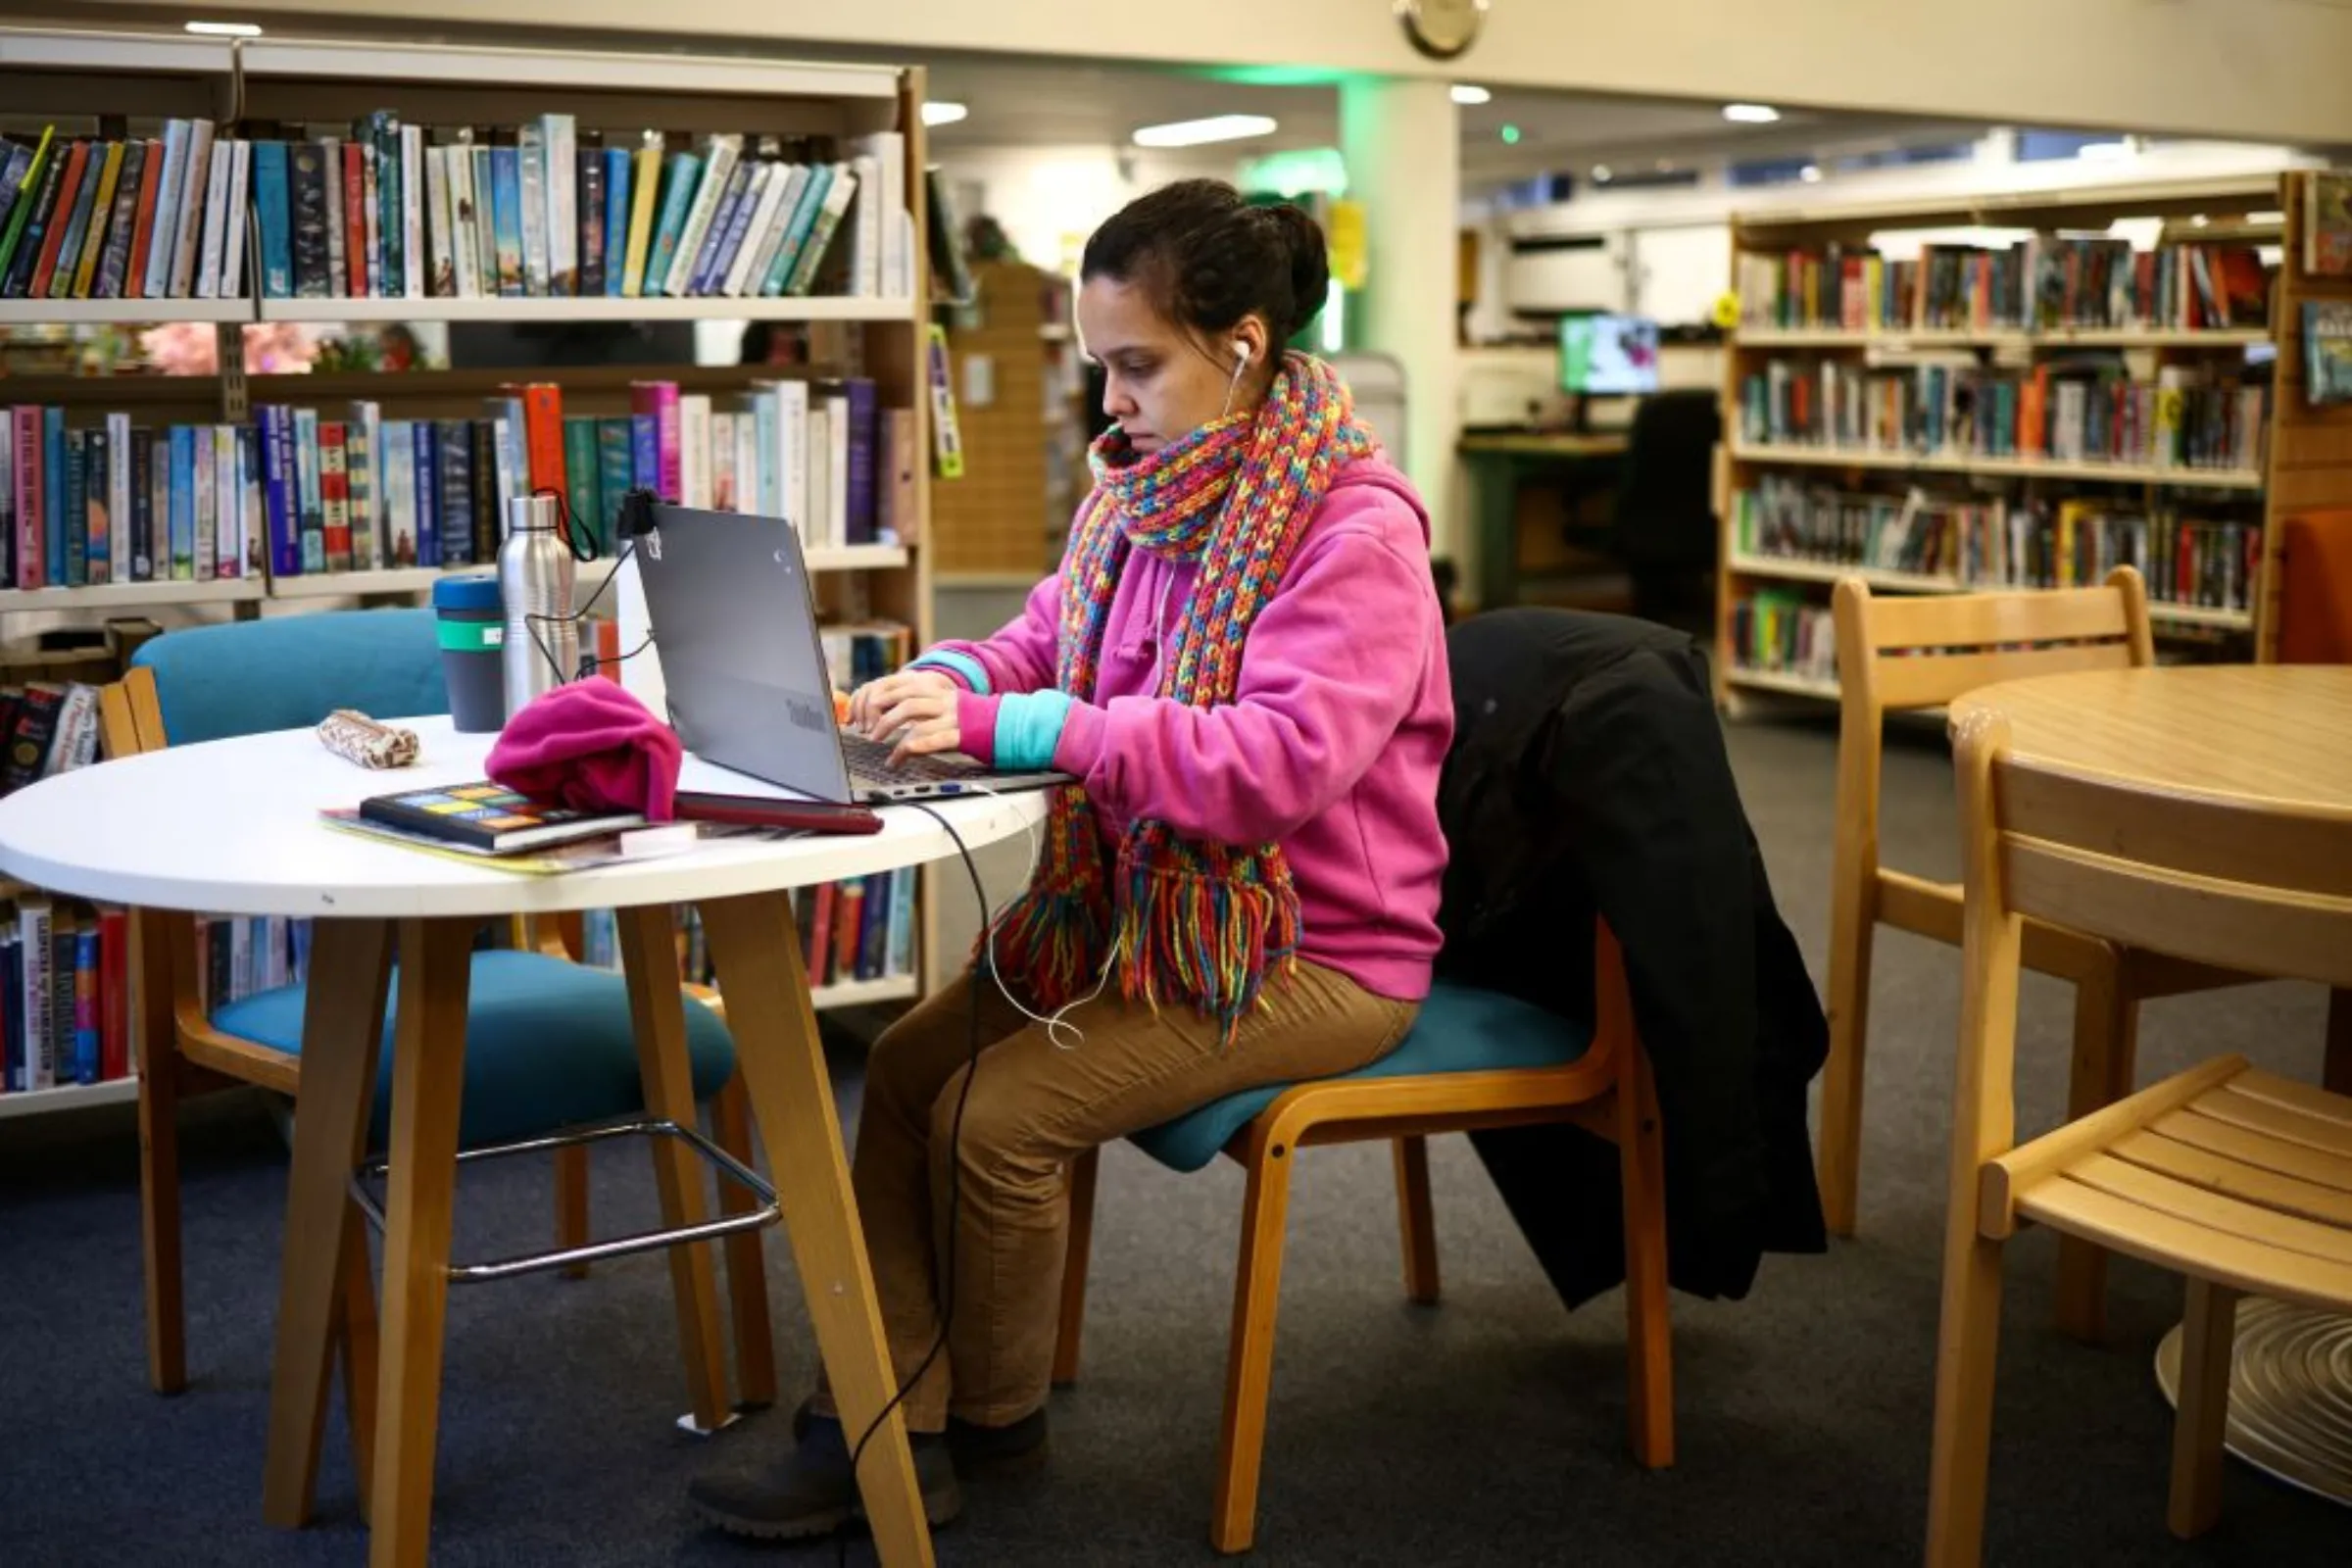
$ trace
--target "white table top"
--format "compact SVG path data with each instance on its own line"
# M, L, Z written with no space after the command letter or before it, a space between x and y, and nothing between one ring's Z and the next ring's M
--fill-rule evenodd
M713 841L674 855L549 877L501 871L330 828L318 815L322 808L354 807L366 796L482 779L493 735L456 733L445 715L396 721L419 734L422 756L415 767L366 770L329 752L309 728L174 748L123 759L40 781L0 801L0 872L60 893L122 905L226 914L382 918L489 915L690 902L812 885L956 857L956 845L938 821L912 807L884 808L880 833ZM932 803L970 849L1010 837L1043 818L1048 794L1036 791L1001 797L970 796ZM988 888L992 903L1018 890Z

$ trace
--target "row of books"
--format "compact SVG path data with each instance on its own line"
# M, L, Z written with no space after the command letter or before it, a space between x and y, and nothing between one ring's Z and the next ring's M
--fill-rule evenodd
M2163 366L2154 380L2132 380L2112 365L2048 362L2019 372L1938 364L1878 369L1825 357L1811 364L1777 358L1741 380L1740 438L1750 444L1824 446L1860 452L2117 464L2141 466L2254 471L2262 466L2268 416L2268 388L2222 377L2205 368Z
M146 426L118 412L87 427L69 425L63 406L14 405L0 422L0 582L26 589L130 582L237 578L270 576L489 563L504 536L507 501L539 488L556 488L611 554L622 496L637 487L689 506L787 517L810 547L913 541L917 454L911 411L878 409L871 380L853 378L756 382L740 413L664 380L635 383L629 416L564 416L560 388L549 382L512 387L486 401L482 417L384 420L378 403L358 399L335 411L261 405L251 424Z
M25 894L0 908L0 1095L121 1079L132 1072L127 997L128 922L124 912Z
M919 462L912 411L880 408L871 379L757 380L736 409L721 408L709 394L680 393L673 382L642 382L632 386L632 417L598 421L600 495L585 507L573 497L575 513L611 517L618 511L619 442L626 434L631 463L628 482L688 507L782 517L795 522L807 547L913 543L919 531L914 489ZM584 460L570 464L571 485L583 487L588 466Z
M812 987L912 976L914 956L913 921L916 880L912 866L796 891L796 920L803 942L803 957ZM715 983L699 911L689 906L678 913L676 943L682 981L708 986ZM592 908L583 915L583 962L612 969L620 965L615 925L612 910Z
M1955 588L2064 587L2094 585L2119 564L2139 569L2155 602L2230 611L2249 610L2261 557L2262 524L2249 517L2123 507L2097 498L2031 499L1933 496L1914 488L1900 494L1862 492L1769 477L1734 497L1734 536L1741 556L1811 562L1941 578Z
M33 142L0 139L0 296L13 299L172 299L233 297L242 291L246 250L245 188L252 170L249 143L216 138L211 121L165 121L159 137L59 140L52 124Z
M264 298L766 297L827 293L910 296L913 239L906 205L904 135L884 130L838 147L832 139L713 134L673 152L657 130L611 148L568 114L546 114L514 125L425 128L381 110L324 135L229 138L210 119L165 119L152 136L60 137L52 124L35 139L0 140L0 294L16 299L232 299L247 291L249 211L254 274ZM850 237L847 259L828 270L837 232Z
M1736 668L1833 684L1837 681L1836 641L1833 613L1826 605L1788 590L1761 590L1732 603L1729 621L1730 656Z
M2039 236L2007 247L1930 243L1912 260L1889 260L1873 247L1741 254L1736 270L1742 326L1893 332L1922 331L2192 330L2268 327L2272 274L2255 246L2238 244L2178 244L2137 251L2126 238Z
M912 293L911 227L906 214L904 136L887 130L850 141L714 133L674 151L657 131L612 147L569 114L550 113L511 125L425 128L379 110L337 136L256 142L253 188L264 298L759 297L826 293L904 296ZM835 236L846 231L851 243L843 265L827 270Z

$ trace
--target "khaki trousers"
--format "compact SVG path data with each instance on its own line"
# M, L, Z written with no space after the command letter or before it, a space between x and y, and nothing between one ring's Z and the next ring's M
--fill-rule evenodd
M872 1047L853 1160L853 1183L899 1386L915 1373L937 1342L953 1246L953 1297L946 1354L933 1358L902 1406L911 1432L943 1431L948 1414L981 1425L1008 1425L1042 1406L1048 1396L1068 1220L1066 1167L1081 1152L1247 1089L1343 1074L1379 1058L1400 1042L1419 1006L1373 995L1336 971L1301 962L1289 982L1269 982L1263 1004L1228 1043L1187 1007L1129 1004L1114 993L1073 1008L1055 1031L1023 1017L985 976L963 975L895 1023ZM976 1013L981 1053L952 1144ZM816 1409L834 1414L828 1392L819 1387Z

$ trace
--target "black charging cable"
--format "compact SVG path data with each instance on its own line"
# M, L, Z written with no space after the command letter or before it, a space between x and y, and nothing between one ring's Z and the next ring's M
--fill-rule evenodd
M955 1310L956 1243L960 1225L960 1128L980 1054L980 994L976 983L971 987L968 1009L967 1062L951 1126L950 1172L945 1256L941 1264L939 1330L927 1353L852 1446L850 1468L853 1487L857 1485L858 1466L865 1447L893 1411L900 1406L945 1349ZM903 802L932 818L950 836L962 859L983 923L983 941L991 940L985 890L971 851L947 816L923 801ZM837 1563L847 1565L848 1537L837 1532Z
M574 670L564 670L540 628L542 624L583 624L636 549L637 538L652 529L651 509L657 503L652 491L637 487L624 494L619 514L624 540L604 579L578 609L563 615L526 612L524 618L534 642L562 685L634 659L654 643L650 630L637 647L607 661L584 650ZM576 564L587 564L600 559L593 534L572 509L564 493L549 486L538 486L531 494L554 498L558 511L560 535Z

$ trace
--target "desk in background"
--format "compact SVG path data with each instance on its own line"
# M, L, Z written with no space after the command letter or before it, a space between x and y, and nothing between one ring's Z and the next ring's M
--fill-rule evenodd
M1537 476L1569 477L1582 484L1613 484L1630 441L1624 432L1551 433L1533 431L1498 431L1465 434L1456 449L1470 471L1477 543L1476 596L1479 610L1502 608L1517 602L1517 501L1522 482Z

